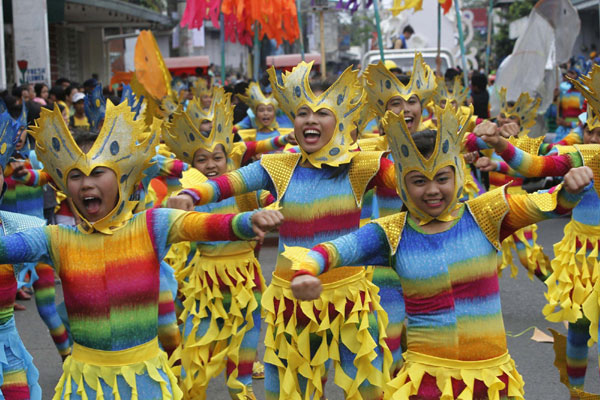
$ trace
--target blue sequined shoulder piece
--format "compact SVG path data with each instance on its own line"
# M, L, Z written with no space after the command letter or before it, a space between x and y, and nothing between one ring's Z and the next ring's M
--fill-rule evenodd
M46 221L42 219L35 217L22 214L3 211L0 211L0 219L1 223L0 230L0 236L3 236L22 232L32 228L41 227L46 225Z

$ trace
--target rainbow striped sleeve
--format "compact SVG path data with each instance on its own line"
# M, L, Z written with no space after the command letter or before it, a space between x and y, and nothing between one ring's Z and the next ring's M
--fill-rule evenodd
M26 231L11 235L5 236L0 236L0 264L14 264L43 261L51 265L49 248L50 244L49 238L52 229L57 229L59 226L53 226L33 228Z
M282 149L287 144L286 135L281 135L271 138L258 141L251 141L245 142L247 148L245 153L243 157L242 164L244 164L251 160L255 155L262 154Z
M579 153L575 152L561 155L550 155L544 156L532 155L508 143L507 148L500 155L508 164L512 168L522 175L528 177L563 176L572 168L583 166L583 161Z
M341 266L384 265L390 265L390 250L386 236L384 232L380 226L374 223L368 223L363 227L356 231L338 238L332 241L320 244L312 248L308 254L305 261L301 263L298 269L302 271L306 271L315 276L324 273L333 268Z
M273 186L269 175L259 162L254 162L244 167L220 176L193 188L185 189L182 193L188 194L194 198L196 205L200 205L217 202L227 198L262 189L268 190L274 192Z
M396 173L394 163L390 160L384 157L380 158L380 167L375 177L371 181L367 187L367 191L368 190L376 186L395 190L397 185L396 178Z
M490 149L491 147L482 139L473 133L469 133L464 141L464 147L466 152L472 152L481 150Z
M24 175L19 177L12 175L9 177L16 182L29 186L43 186L51 181L50 176L45 172L41 170L31 169L27 169Z
M179 210L167 209L153 209L147 212L148 226L152 227L152 231L156 237L158 232L167 230L168 225L168 233L159 235L169 244L185 241L222 241L249 240L256 236L252 228L251 217L253 213L249 212L237 214L213 214L197 212L187 212Z
M502 240L519 229L542 220L559 217L569 213L577 204L581 199L586 191L590 189L589 187L585 190L578 194L572 194L563 189L562 184L552 188L547 191L541 191L537 193L518 195L506 195L509 208L509 212L504 218L501 226L500 239ZM542 211L538 206L533 197L541 192L546 192L551 194L556 201L556 206L554 210L550 211Z
M558 145L561 146L571 146L575 144L582 144L583 142L582 134L576 130L573 130L566 136L561 140L557 142L548 144L549 143L543 143L540 148L540 154L546 155L547 154Z
M169 282L169 277L165 274L172 273L172 268L169 272L161 265L161 269L159 285L158 323L158 336L160 343L167 354L170 356L180 343L181 341L181 335L177 323L177 318L175 312L175 308L172 291ZM165 262L162 260L161 264Z
M39 278L33 284L36 304L38 312L40 316L46 325L55 344L60 355L63 356L69 355L71 351L69 336L61 319L57 311L55 301L55 289L54 270L49 264L38 263L35 268Z

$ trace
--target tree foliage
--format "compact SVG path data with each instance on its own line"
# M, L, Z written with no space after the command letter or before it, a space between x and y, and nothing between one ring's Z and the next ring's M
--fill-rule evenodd
M494 26L495 33L493 38L494 42L494 55L498 63L512 52L516 40L510 39L509 36L509 24L512 22L524 17L528 16L537 1L531 0L521 0L513 2L507 9L500 10L499 15L503 21L503 22Z
M350 46L363 46L371 38L372 34L376 29L373 16L365 15L360 15L356 13L352 16L350 24L342 24L341 29L343 33L350 33Z

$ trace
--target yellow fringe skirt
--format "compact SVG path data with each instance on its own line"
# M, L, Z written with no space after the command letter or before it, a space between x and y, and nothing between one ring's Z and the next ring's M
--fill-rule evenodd
M487 399L492 400L499 400L502 392L502 398L519 399L524 399L524 381L516 369L515 364L508 353L492 359L479 361L460 361L440 358L410 351L406 351L404 355L405 362L397 377L387 384L385 395L385 400L406 400L413 396L417 396L423 381L424 376L428 375L434 378L435 385L441 394L438 400L473 400L475 381L481 381L487 389ZM454 393L453 380L463 382L464 388L461 393ZM508 376L508 386L499 378L504 375Z
M594 291L600 291L597 285L599 273L598 248L598 242L600 238L600 227L587 225L572 220L564 227L564 236L562 240L554 245L555 258L551 262L553 272L545 282L547 286L546 296L548 303L543 309L543 313L549 321L556 322L565 321L574 322L583 316L582 311L582 306L590 297ZM593 249L588 252L587 248L588 242ZM597 331L597 324L591 323ZM587 304L591 311L592 304Z
M182 394L177 384L177 380L167 363L167 355L159 348L157 338L149 342L129 349L118 351L105 351L87 348L74 342L72 355L67 358L63 364L63 373L55 389L54 400L69 399L75 394L83 400L97 400L104 399L104 391L101 379L111 390L115 400L125 400L119 391L117 379L122 378L130 388L132 396L127 399L136 400L140 399L142 389L138 387L139 376L143 375L160 385L160 394L156 392L155 397L162 396L162 399L173 400L178 400L182 398ZM95 392L95 397L90 398L86 392L85 384ZM72 386L76 385L76 389Z
M267 328L265 342L265 362L277 367L280 389L279 398L289 400L320 398L323 394L322 378L326 375L326 362L332 359L335 369L334 383L345 391L347 399L360 399L359 386L368 379L371 385L381 387L390 380L389 371L392 360L391 354L385 342L385 328L387 324L387 315L379 304L378 288L372 284L365 268L339 267L322 276L323 290L320 299L312 301L297 301L292 293L289 280L274 274L271 284L263 295L262 307ZM340 360L340 348L341 344L356 355L353 364L356 369L356 376L347 376ZM378 351L383 354L383 371L377 368L371 363L378 355ZM376 318L377 338L370 330L370 316ZM303 377L308 381L304 392L300 391L299 377Z
M212 256L197 254L187 267L180 269L177 276L183 298L183 311L179 319L183 322L182 332L184 336L181 343L169 359L174 372L180 379L180 386L184 393L184 398L195 399L205 399L207 386L210 380L220 374L225 368L228 362L238 365L242 341L246 333L254 327L253 313L260 305L258 299L265 286L264 280L258 261L250 250L241 254ZM242 397L247 394L247 388L237 378L237 370L228 375L227 386L238 391Z
M501 246L502 256L499 260L499 274L501 275L502 271L508 267L510 267L512 279L518 275L518 268L515 263L513 257L513 249L520 257L522 262L527 269L529 278L533 279L534 274L538 265L542 274L546 276L549 260L545 255L542 248L537 242L537 225L533 224L521 229L511 235L505 238ZM532 241L531 245L528 239ZM518 247L524 246L523 249ZM524 258L520 256L524 254Z

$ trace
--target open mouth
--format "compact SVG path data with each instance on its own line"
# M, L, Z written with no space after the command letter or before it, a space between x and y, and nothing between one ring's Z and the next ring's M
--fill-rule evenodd
M102 200L100 198L92 196L88 196L83 198L83 204L88 215L93 215L97 214L100 210L101 204L102 204Z
M321 134L318 130L314 129L308 129L304 131L303 130L303 135L307 144L316 144L320 138Z
M430 199L428 200L424 200L425 204L430 208L438 208L443 206L443 199Z
M405 116L404 120L408 128L412 127L414 119L414 118L409 116Z
M215 171L210 171L212 172L207 172L205 175L206 177L210 177L209 178L218 176L218 173Z

